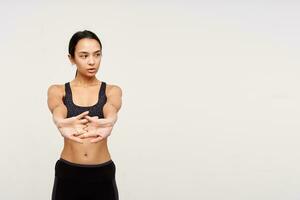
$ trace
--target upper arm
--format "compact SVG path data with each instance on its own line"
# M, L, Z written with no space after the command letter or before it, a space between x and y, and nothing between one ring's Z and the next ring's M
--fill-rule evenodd
M116 85L112 85L110 90L109 91L107 95L107 103L110 104L115 107L116 111L118 112L120 109L122 105L122 91L120 87Z
M48 88L47 95L47 102L49 110L50 110L52 114L54 110L57 106L64 105L62 98L63 98L63 95L61 87L58 85L52 85Z

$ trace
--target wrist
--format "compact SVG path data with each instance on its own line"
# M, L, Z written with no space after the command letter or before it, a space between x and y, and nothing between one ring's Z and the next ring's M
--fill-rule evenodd
M62 126L62 122L63 118L53 118L53 120L54 122L57 127L57 128L61 128Z
M118 115L114 115L112 116L108 116L107 119L111 121L111 122L113 126L116 122L118 117L116 116Z

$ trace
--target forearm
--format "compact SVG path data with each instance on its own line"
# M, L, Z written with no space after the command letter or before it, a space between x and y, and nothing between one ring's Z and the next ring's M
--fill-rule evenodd
M115 85L113 85L107 95L107 101L103 109L103 113L105 118L111 118L114 124L117 120L117 114L121 107L122 101L122 92L121 88Z
M55 124L55 125L59 127L60 125L59 123L61 119L65 119L67 116L67 110L66 106L62 105L58 105L60 106L55 107L52 113L52 117L53 121Z
M112 104L108 103L107 102L103 108L103 110L104 118L108 118L113 120L114 124L117 120L117 116L118 118L117 114L118 112L117 110Z

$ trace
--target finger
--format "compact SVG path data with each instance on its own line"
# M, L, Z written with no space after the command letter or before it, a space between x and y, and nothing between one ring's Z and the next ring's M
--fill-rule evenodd
M87 115L85 116L84 117L84 118L90 121L92 121L96 119L96 117L94 116L92 117Z
M79 143L83 143L83 140L79 138L72 135L68 138L74 141Z
M80 118L79 123L84 124L88 122L88 120L86 119L81 119Z
M94 139L89 140L91 141L89 142L94 143L100 142L103 138L104 140L104 138L100 136Z
M80 119L85 116L90 112L88 111L86 111L76 116L77 119Z
M83 130L79 133L81 134L77 134L78 137L82 139L83 138L85 138L87 134L91 134L87 131L89 130Z
M82 125L84 126L79 126L81 127L77 128L77 135L79 135L87 133L89 130L89 129L88 125Z
M89 117L96 118L100 118L96 115L95 116L91 116Z
M85 136L82 135L78 136L78 138L83 139L92 138L96 138L98 136Z
M85 130L83 131L88 131L88 125L87 125L81 129Z
M87 131L85 130L80 130L77 132L73 134L76 136L77 136L87 133Z
M87 132L83 134L79 137L81 138L94 137L99 135L95 133L91 133Z
M75 129L79 130L89 126L89 124L76 124L75 127Z
M86 115L85 117L96 118L100 118L97 116L90 116Z
M99 118L96 116L91 117L87 115L83 117L89 121L93 122Z
M81 133L79 132L83 131L86 126L85 124L77 124L77 126L76 124L74 128L76 133Z
M65 118L59 121L59 123L61 126L68 125L73 122L73 117L69 117L71 118Z

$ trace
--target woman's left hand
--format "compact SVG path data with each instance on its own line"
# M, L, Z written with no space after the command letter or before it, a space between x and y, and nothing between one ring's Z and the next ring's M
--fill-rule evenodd
M82 139L85 138L92 137L95 138L89 141L92 143L96 143L110 136L114 124L116 120L111 118L100 118L99 120L98 116L91 117L86 115L84 118L85 118L88 120L87 127L84 129L89 132L83 134L78 137Z

